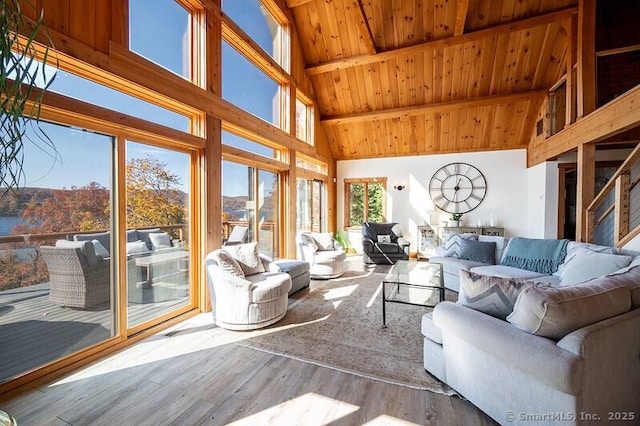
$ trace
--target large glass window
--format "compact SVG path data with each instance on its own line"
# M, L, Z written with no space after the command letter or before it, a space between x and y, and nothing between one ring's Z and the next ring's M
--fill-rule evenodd
M112 217L112 153L114 149L114 138L80 129L40 122L43 129L57 150L41 150L39 135L28 126L26 137L31 140L24 145L24 187L21 191L7 194L0 199L0 343L0 383L65 357L115 336L115 306L112 297L114 285L113 272L114 231Z
M288 53L283 43L285 35L284 29L264 6L259 0L223 0L222 5L223 11L263 49L267 53L273 58L286 70L286 57Z
M279 175L276 173L228 161L223 161L222 170L222 211L223 245L257 241L261 253L273 258L277 258L279 254Z
M274 149L256 142L247 139L226 131L222 131L222 140L223 144L264 156L270 158L278 158L278 151Z
M129 21L130 49L183 77L191 80L191 36L190 32L191 14L174 0L129 0Z
M280 86L256 66L227 43L222 41L222 98L262 119L279 127L281 106Z
M46 65L43 70L48 77L55 73L55 77L48 90L58 93L99 106L140 118L185 132L190 132L190 117L174 112L102 85L69 72ZM45 85L45 81L37 81L37 86L41 88ZM34 61L31 67L42 66L41 62ZM8 78L14 78L13 74L9 74Z
M132 327L152 320L164 314L188 305L190 300L189 259L190 254L189 227L189 167L190 159L188 154L150 146L134 142L127 142L126 178L127 228L126 242L128 327Z
M297 231L304 231L321 232L324 230L323 221L323 181L315 179L298 178L297 183Z
M296 111L295 116L296 124L296 137L299 139L312 144L314 143L313 132L313 108L312 104L308 103L297 97L296 100Z
M345 179L345 198L346 202L345 209L345 227L360 227L364 221L379 222L384 222L384 211L385 205L384 201L386 190L386 178L366 178L362 179Z

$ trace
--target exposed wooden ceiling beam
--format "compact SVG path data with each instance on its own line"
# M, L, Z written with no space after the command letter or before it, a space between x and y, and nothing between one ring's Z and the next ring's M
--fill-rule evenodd
M375 111L363 113L350 114L341 116L328 117L320 120L322 124L326 125L333 126L366 121L400 118L423 115L429 113L442 112L456 109L488 106L503 103L508 103L529 100L544 96L548 91L545 89L536 90L503 95L494 95L472 98L463 100L429 104Z
M498 35L523 30L564 20L570 18L571 14L576 13L578 8L574 6L556 11L519 20L460 35L432 41L396 49L381 52L374 55L360 55L329 62L314 66L308 67L305 71L310 75L315 75L329 72L383 61L403 55L412 54L424 51L426 49L434 49L461 44L488 38Z
M353 0L352 10L352 14L355 20L362 37L362 39L366 47L367 51L371 56L377 53L373 34L370 27L363 5L362 0Z
M528 166L531 167L577 148L579 144L598 142L635 127L640 126L640 84L622 95L561 131L547 139L542 143L528 150Z
M466 21L466 19L469 7L469 0L459 0L456 13L456 18L454 30L454 36L458 36L463 35Z
M294 8L311 2L315 0L286 0L286 4L288 8Z

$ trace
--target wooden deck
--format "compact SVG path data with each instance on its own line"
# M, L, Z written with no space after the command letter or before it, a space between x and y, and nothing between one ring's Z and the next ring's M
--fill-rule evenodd
M100 342L114 335L114 312L108 308L93 310L81 310L60 307L48 301L49 284L45 283L32 286L0 291L0 339L2 346L0 353L0 383L11 378ZM170 298L161 292L167 288L174 289L175 284L156 284L162 297L138 297L138 303L128 303L128 325L139 324L173 310L188 303L187 292L184 285L181 292L173 292L177 297Z

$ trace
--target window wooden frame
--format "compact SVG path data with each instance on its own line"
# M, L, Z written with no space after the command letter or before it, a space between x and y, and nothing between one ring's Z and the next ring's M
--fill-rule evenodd
M365 187L364 192L364 205L363 207L364 221L368 221L368 185L374 183L381 184L386 195L387 187L387 177L374 177L370 178L354 178L344 179L344 229L360 229L362 225L351 225L350 220L351 203L350 200L350 184L364 184ZM383 196L382 205L383 221L386 221L386 196Z

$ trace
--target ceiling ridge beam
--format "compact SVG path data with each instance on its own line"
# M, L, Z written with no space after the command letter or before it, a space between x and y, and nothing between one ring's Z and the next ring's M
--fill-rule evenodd
M510 33L549 24L571 18L572 14L578 11L577 5L555 11L494 26L464 34L431 41L401 48L381 52L374 55L358 55L305 68L308 75L316 75L343 69L375 63L394 58L401 55L412 54L429 49L433 49L456 45L488 38L497 35Z
M353 6L354 11L352 13L355 19L360 32L367 51L370 55L374 55L378 52L374 40L374 36L372 32L367 18L362 0L353 0Z
M490 95L460 100L389 109L322 118L320 122L324 125L334 126L366 121L400 118L423 115L427 113L443 112L456 109L489 106L501 103L524 101L534 99L546 95L547 91L546 89L533 90L508 94Z
M286 5L288 8L292 8L300 6L311 2L315 0L286 0Z
M470 0L459 0L456 13L456 18L454 30L454 36L458 36L464 34L464 30L469 7Z

